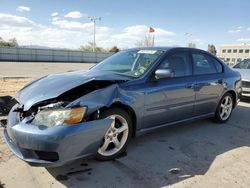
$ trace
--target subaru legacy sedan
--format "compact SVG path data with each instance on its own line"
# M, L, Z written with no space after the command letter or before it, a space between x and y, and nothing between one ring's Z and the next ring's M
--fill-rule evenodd
M139 48L125 50L115 54L88 70L49 75L34 81L26 85L17 93L15 98L17 102L8 115L8 122L7 127L4 131L4 139L11 151L18 157L32 165L39 166L58 166L79 158L95 157L100 160L111 160L122 154L133 137L154 129L192 120L212 117L216 122L223 123L227 121L236 105L241 92L241 77L239 73L231 69L216 57L205 51L190 48L168 47L154 47L150 48Z

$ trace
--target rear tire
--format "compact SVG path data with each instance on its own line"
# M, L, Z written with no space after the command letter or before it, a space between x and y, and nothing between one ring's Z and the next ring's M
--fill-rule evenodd
M111 108L101 112L100 117L101 119L110 117L115 120L114 121L113 123L105 134L102 142L99 149L98 149L96 157L97 159L102 161L111 160L119 156L125 152L125 150L128 144L132 137L132 123L131 118L128 113L124 110L119 108Z
M233 108L234 102L233 97L230 93L226 93L221 99L217 107L216 112L214 118L215 122L220 123L224 123L228 121L230 117L233 110Z

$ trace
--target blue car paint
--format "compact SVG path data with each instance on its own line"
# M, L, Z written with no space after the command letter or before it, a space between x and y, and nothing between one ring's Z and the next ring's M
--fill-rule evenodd
M91 156L95 154L101 143L101 139L108 129L113 120L111 119L105 119L86 122L68 126L58 126L51 128L44 126L39 126L33 125L24 119L22 122L18 122L16 118L18 113L11 111L8 120L8 124L7 129L4 130L4 139L7 144L11 150L16 156L25 161L33 165L52 166L58 166L70 161L80 158ZM39 159L39 158L34 151L57 152L59 156L59 160L55 162L47 161Z
M240 84L236 85L241 79L240 74L232 70L215 57L223 66L224 72L219 74L191 76L169 79L153 80L152 77L159 64L170 52L179 51L193 51L207 53L197 49L177 48L152 48L166 51L143 76L137 79L112 73L111 72L99 71L94 68L86 72L80 71L47 76L28 85L18 92L16 98L26 111L34 105L42 101L55 98L67 91L94 80L105 81L109 80L122 82L116 82L104 88L95 90L71 102L67 107L84 106L88 107L87 114L89 115L98 110L104 107L110 107L113 103L118 103L129 107L135 115L136 128L135 129L137 135L153 129L194 119L210 117L214 115L218 103L223 95L229 91L235 95L237 100L241 91ZM32 158L32 164L45 165L61 164L70 160L90 154L95 154L98 144L104 135L111 122L106 120L98 120L91 122L84 122L79 125L69 126L60 126L42 130L35 126L28 123L21 124L14 121L15 116L12 110L9 116L7 134L5 131L5 139L8 143L7 135L13 135L9 138L18 141L17 147L21 145L29 149L42 149L46 151L50 148L50 144L46 144L41 148L37 147L40 143L58 139L57 146L51 150L59 152L59 157L60 161L52 163L48 161L41 161ZM82 127L78 132L79 137L76 140L72 135L69 139L77 145L75 152L71 152L71 148L64 150L57 150L57 147L63 147L64 143L59 141L68 138L67 133L77 127ZM34 139L27 137L30 135L38 135L44 135L45 140ZM90 145L88 153L83 150L82 143L86 143ZM29 158L21 157L25 161L31 163ZM88 134L87 130L92 131L92 134ZM27 141L32 140L33 145ZM18 135L22 138L17 139ZM55 134L57 139L52 135ZM9 144L10 148L15 151ZM66 130L61 132L60 130Z
M134 89L129 89L129 86L114 84L110 86L109 87L97 90L90 93L82 97L81 97L68 105L67 107L80 106L88 106L88 114L90 114L99 109L103 107L110 107L113 103L118 103L131 107L136 115L137 128L140 128L143 124L143 112L144 104L144 92L139 90Z
M39 102L49 99L55 98L61 94L71 89L84 84L90 82L94 80L125 80L130 78L126 77L120 75L100 72L101 71L76 71L74 72L70 72L66 73L56 74L49 75L35 81L31 84L29 84L20 90L15 97L19 103L23 104L24 106L24 110L26 111L30 109L30 107Z

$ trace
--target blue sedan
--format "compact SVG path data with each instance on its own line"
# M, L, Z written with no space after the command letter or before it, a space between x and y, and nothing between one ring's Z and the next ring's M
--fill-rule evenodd
M197 49L173 47L154 47L150 48L140 48L124 50L108 58L87 71L70 72L62 74L49 75L34 81L26 85L15 96L17 103L9 113L7 127L4 131L4 139L11 151L18 157L32 165L41 166L58 166L79 158L94 157L100 160L111 160L122 154L126 148L131 138L154 129L192 120L212 117L216 122L223 123L227 121L236 105L241 94L241 77L239 73L231 69L216 57L204 51Z

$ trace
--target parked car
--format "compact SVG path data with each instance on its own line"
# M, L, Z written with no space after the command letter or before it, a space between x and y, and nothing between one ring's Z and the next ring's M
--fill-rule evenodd
M240 71L240 73L242 77L242 97L245 98L250 98L250 59L246 59L237 64L232 68L236 69L239 73Z
M17 94L15 98L18 102L9 112L7 129L4 130L4 138L11 151L18 157L32 165L43 166L58 166L79 158L94 156L100 160L108 160L113 159L123 153L131 138L154 129L191 120L212 117L218 122L223 123L227 121L238 101L241 91L241 77L239 73L231 69L216 57L202 50L187 48L154 47L150 48L140 48L124 50L108 58L87 71L81 71L49 75L34 81L23 87Z

